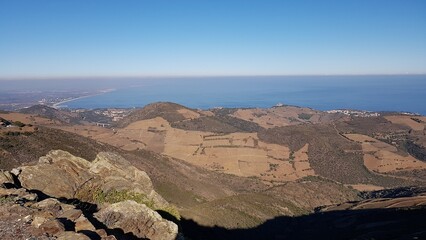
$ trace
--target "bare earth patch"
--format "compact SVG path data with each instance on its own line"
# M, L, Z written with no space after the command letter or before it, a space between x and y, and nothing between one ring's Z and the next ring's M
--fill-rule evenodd
M414 116L416 117L410 116L386 116L385 118L389 121L395 124L398 124L407 126L411 128L416 131L422 131L425 129L426 121L426 117L420 117ZM416 119L421 121L422 122L418 122L412 119Z
M361 143L364 156L364 165L371 171L382 173L387 173L397 171L426 169L426 163L420 161L411 156L412 155L403 156L397 153L396 147L365 135L359 134L345 134L346 137L354 141Z
M179 113L187 119L195 119L200 117L200 114L194 111L188 109L182 108L183 109L178 109L177 112Z
M293 125L301 124L307 122L313 123L326 122L330 120L335 117L335 115L322 112L307 108L303 108L290 106L286 106L282 107L277 107L266 109L254 108L256 109L239 109L232 114L232 116L243 120L250 121L256 123L262 127L267 128L279 127Z
M382 187L373 185L363 184L355 184L351 185L348 185L359 191L375 191L385 189Z
M257 177L264 180L273 181L291 181L315 174L310 166L307 153L309 146L307 144L297 151L292 153L287 146L267 143L260 141L256 133L242 133L220 134L210 132L194 131L189 131L173 128L164 118L158 117L152 119L137 121L124 128L110 129L94 126L85 126L59 127L62 129L95 139L127 150L146 149L172 157L184 160L192 164L211 170L247 177Z

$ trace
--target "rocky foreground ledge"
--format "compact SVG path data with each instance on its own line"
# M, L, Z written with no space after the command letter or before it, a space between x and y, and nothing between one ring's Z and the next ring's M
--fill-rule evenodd
M119 239L184 239L178 231L178 227L174 222L164 219L159 213L173 219L180 219L179 214L176 209L161 197L153 188L151 180L146 173L134 167L126 160L120 156L112 153L99 153L93 162L76 157L65 151L55 150L40 158L37 164L30 166L22 166L9 172L5 171L0 172L0 239L100 239L104 240Z

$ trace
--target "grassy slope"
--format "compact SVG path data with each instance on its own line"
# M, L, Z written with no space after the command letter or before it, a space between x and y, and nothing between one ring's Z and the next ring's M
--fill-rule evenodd
M47 154L51 150L59 149L67 151L74 155L90 160L93 160L98 152L111 150L111 147L79 135L51 128L39 127L37 131L28 136L23 135L17 136L0 135L0 169L4 169L9 170L22 164L38 160L38 158Z
M185 162L142 150L129 152L106 145L97 143L93 140L58 130L41 128L40 131L30 136L14 136L2 143L10 142L6 145L9 156L1 155L0 162L2 168L10 168L21 163L35 160L52 149L61 149L90 160L100 151L115 151L122 155L137 167L147 172L151 178L157 191L170 202L177 205L182 211L183 217L197 219L200 223L233 227L250 227L279 215L296 215L309 212L315 207L329 202L334 203L356 199L356 192L336 183L315 179L304 179L308 182L289 183L271 189L257 179L245 178L213 172L191 165ZM362 156L355 153L348 153L343 150L360 150L360 145L347 140L338 134L338 130L332 125L305 125L277 128L266 130L258 127L252 123L227 116L225 112L219 110L214 117L204 117L189 121L182 121L181 115L175 112L183 106L175 104L153 104L143 111L136 112L120 124L126 124L133 121L160 116L172 122L176 127L209 131L259 131L259 136L263 141L288 145L293 150L299 150L306 142L310 144L309 157L315 172L329 179L344 183L367 183L385 186L401 186L413 183L373 174L362 165ZM365 128L382 123L368 122L361 126Z
M363 165L363 157L360 153L347 151L344 150L361 150L360 144L348 140L341 136L332 124L318 124L314 125L304 125L285 127L281 127L259 131L259 138L264 141L272 143L288 145L294 151L302 147L305 143L309 143L309 149L308 153L311 166L314 169L315 173L338 182L349 184L353 184L360 183L377 185L387 187L410 185L416 184L416 182L402 180L397 178L378 175L371 172Z
M313 209L300 207L299 203L279 197L287 193L273 191L267 192L268 186L256 179L239 177L231 175L213 172L191 165L183 161L166 157L144 150L129 152L114 148L105 144L100 144L90 139L56 129L41 128L31 136L2 136L1 147L8 152L7 156L1 156L1 168L10 169L24 163L35 161L52 149L62 149L89 160L93 160L99 151L115 151L127 158L132 164L148 173L154 184L155 189L167 200L181 209L184 218L201 218L200 221L209 224L218 224L222 226L233 226L248 227L262 222L273 217L283 215L296 215L307 212ZM224 217L233 215L234 217L224 222ZM200 217L199 213L204 213Z

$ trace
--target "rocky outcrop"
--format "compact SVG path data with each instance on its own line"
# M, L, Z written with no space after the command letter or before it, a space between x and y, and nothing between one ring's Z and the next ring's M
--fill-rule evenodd
M39 159L39 164L32 166L26 166L18 168L20 172L18 178L22 186L27 189L40 191L50 196L59 198L62 197L71 199L74 198L76 193L82 187L84 183L88 181L93 177L88 170L90 167L90 162L84 159L74 156L67 152L61 151L51 151L48 155Z
M46 156L40 158L38 164L33 166L26 166L18 168L20 172L18 178L22 186L28 189L40 191L52 197L72 199L76 198L83 201L100 204L105 202L112 203L128 198L145 203L149 203L154 208L164 208L169 204L157 193L153 189L152 183L148 175L144 172L131 165L127 160L116 154L103 152L98 154L96 158L93 162L74 156L67 152L59 150L49 152Z
M140 196L144 195L150 201L154 208L161 208L167 206L168 204L159 194L155 192L151 181L148 175L144 172L131 165L127 160L113 153L105 152L98 154L97 158L93 161L90 167L90 172L95 175L100 177L103 181L93 184L99 186L101 191L107 193L113 191L132 193Z
M39 202L33 201L28 201L23 204L13 201L18 197L3 196L3 201L0 202L0 239L69 239L86 240L91 239L112 240L116 239L115 236L107 234L104 229L96 229L92 224L85 216L81 210L77 209L72 205L59 202L57 199L49 198ZM14 190L23 191L23 188Z
M178 235L178 228L176 224L161 217L155 210L167 210L173 209L161 196L154 191L152 183L147 174L131 165L128 161L116 154L110 153L99 153L93 163L64 151L56 150L40 158L37 164L30 166L23 166L10 172L0 172L0 238L6 238L25 239L30 236L42 236L48 239L99 239L104 240L145 238L150 239L175 239ZM15 225L3 233L1 229L9 227L5 222L18 222L22 237L17 236L13 229L18 229ZM18 216L15 212L22 212Z
M129 200L113 204L101 210L95 214L96 218L110 228L120 228L126 233L132 233L139 238L145 238L155 240L172 239L176 239L178 231L178 226L174 223L163 219L160 215L143 204L139 204L134 201Z

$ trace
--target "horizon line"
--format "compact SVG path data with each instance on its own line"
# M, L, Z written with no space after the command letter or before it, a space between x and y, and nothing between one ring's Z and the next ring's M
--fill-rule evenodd
M425 73L387 73L353 74L243 74L203 75L181 75L179 74L173 75L118 75L114 76L110 75L91 75L85 76L81 75L71 76L37 76L31 77L27 76L17 77L0 77L0 81L28 80L52 80L91 79L95 80L98 79L124 79L141 78L139 79L148 78L204 78L227 77L291 77L324 77L331 76L329 77L342 76L415 76L426 75L426 71Z

